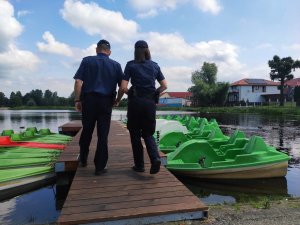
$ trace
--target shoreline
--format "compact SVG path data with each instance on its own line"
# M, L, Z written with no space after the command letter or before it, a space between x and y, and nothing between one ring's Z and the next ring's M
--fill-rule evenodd
M226 204L209 205L208 218L200 220L191 220L171 222L160 223L159 225L234 225L263 225L268 224L277 225L300 224L300 198L285 198L287 199L270 201L262 205L255 205L248 203Z

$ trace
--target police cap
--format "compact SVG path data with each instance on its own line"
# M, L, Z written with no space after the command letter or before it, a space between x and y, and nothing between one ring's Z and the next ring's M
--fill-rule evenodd
M140 40L135 43L135 48L148 48L148 46L147 42L143 40Z

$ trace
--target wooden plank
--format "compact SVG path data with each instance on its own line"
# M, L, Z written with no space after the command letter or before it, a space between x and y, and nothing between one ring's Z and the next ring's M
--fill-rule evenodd
M84 168L77 168L77 170L60 216L58 220L58 224L72 224L89 223L121 220L139 218L149 218L151 222L151 217L173 215L177 213L206 212L208 208L195 196L173 175L165 168L161 166L161 171L157 174L153 175L149 174L150 164L148 157L145 150L145 173L137 173L132 171L133 159L130 141L129 134L122 124L116 121L112 121L109 137L109 149L108 172L100 176L95 176L93 160L97 141L96 132L94 132L88 160L88 166ZM74 141L69 147L70 152L79 151L77 136L77 148ZM66 158L73 157L72 154L67 154L59 160Z

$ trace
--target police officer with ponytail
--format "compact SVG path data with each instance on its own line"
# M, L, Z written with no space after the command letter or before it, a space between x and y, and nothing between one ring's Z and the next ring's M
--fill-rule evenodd
M145 172L144 161L143 147L141 139L143 138L146 146L147 152L151 162L150 174L155 174L159 172L161 163L156 143L153 135L155 131L156 123L156 103L158 102L159 94L167 89L167 83L157 63L156 63L151 60L151 56L147 42L143 40L140 40L135 43L134 60L127 62L124 72L125 76L123 78L120 89L124 92L128 94L127 128L130 133L134 162L132 169L137 172ZM128 89L128 84L130 80L132 85L130 89ZM157 89L155 86L157 80L160 85Z

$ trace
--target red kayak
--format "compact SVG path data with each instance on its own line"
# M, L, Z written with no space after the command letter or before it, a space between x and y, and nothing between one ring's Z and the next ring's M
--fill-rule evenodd
M50 144L35 142L17 142L11 141L10 137L8 136L0 136L0 147L14 147L18 146L32 148L41 148L54 149L63 150L65 147L65 145L61 144Z

